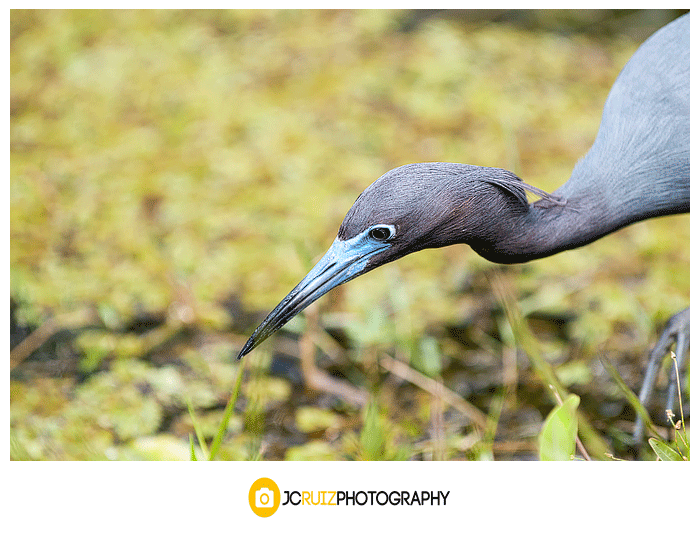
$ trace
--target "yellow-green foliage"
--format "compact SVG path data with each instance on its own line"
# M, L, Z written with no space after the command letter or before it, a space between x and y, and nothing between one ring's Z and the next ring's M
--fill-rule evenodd
M638 44L621 35L604 40L452 18L433 18L406 29L411 14L399 11L11 11L10 249L11 295L18 305L17 321L35 326L83 309L97 312L94 330L81 332L73 342L85 378L14 376L11 385L12 456L19 458L152 458L158 445L189 457L187 397L197 412L222 411L236 372L231 360L254 322L231 317L221 302L236 294L246 311L269 311L332 241L343 215L363 188L393 166L420 161L452 161L509 168L534 185L549 191L561 184L594 139L604 100L615 77ZM681 216L636 225L582 249L504 271L529 312L574 312L570 330L577 363L588 363L603 344L615 354L642 356L660 320L687 304L689 284L689 218ZM484 273L493 267L464 246L419 253L347 285L321 302L322 324L344 328L363 349L342 358L362 368L346 373L354 380L368 376L380 394L378 405L393 403L387 391L396 388L370 363L380 352L399 350L404 360L423 355L423 370L433 376L453 363L483 360L487 348L500 360L500 342L483 333L481 353L467 352L445 337L440 326L468 321L485 305L484 296L461 291L467 281L488 288ZM293 422L328 421L324 413L288 419L280 407L295 395L287 378L265 376L245 378L242 394L251 403L221 457L286 457L247 435L258 411L279 413L278 428L295 431ZM374 424L413 445L416 429L430 428L424 413L383 409ZM331 424L352 429L367 456L403 451L396 445L373 443L356 409L341 407L351 418ZM353 456L336 437L334 447L289 453L288 458ZM127 330L136 317L146 314L163 318L163 326L145 336ZM205 335L192 344L166 347L185 325ZM179 443L134 440L163 433L177 435ZM544 338L553 355L568 356L569 346ZM168 361L168 369L148 361L155 354Z

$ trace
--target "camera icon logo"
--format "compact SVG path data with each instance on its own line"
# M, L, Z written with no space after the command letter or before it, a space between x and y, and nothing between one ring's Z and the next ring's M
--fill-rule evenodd
M269 517L275 513L280 504L281 494L279 488L275 482L268 478L260 478L253 483L249 491L249 504L253 512L260 517Z
M255 504L257 508L272 508L274 504L274 492L268 488L264 487L255 491Z

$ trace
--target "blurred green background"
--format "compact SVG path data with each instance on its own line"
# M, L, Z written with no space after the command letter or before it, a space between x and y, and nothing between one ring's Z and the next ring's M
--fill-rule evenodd
M410 162L447 161L508 168L535 186L551 191L563 183L594 140L606 95L623 65L646 37L680 13L660 11L36 11L12 10L11 15L10 185L11 355L11 459L188 459L192 425L188 401L208 440L215 434L239 367L235 355L260 320L299 281L330 244L346 211L364 188L389 169ZM219 455L223 459L517 459L533 457L540 424L555 403L513 338L498 288L510 295L564 386L582 397L581 408L614 456L628 457L633 412L598 360L607 356L633 390L638 390L647 353L665 319L689 303L689 215L639 223L583 248L524 265L498 266L481 259L465 245L417 253L336 289L246 358L242 389ZM460 400L491 416L486 427L474 422ZM309 377L332 379L335 395L321 389ZM301 367L300 354L320 368Z

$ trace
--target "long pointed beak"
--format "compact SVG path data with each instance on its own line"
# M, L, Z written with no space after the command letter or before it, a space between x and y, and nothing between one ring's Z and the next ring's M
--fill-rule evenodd
M345 241L336 238L327 252L299 284L274 308L257 328L238 354L238 360L251 351L272 334L279 329L293 317L330 290L364 273L367 263L371 257L388 248L390 244L372 241L363 236L359 236Z

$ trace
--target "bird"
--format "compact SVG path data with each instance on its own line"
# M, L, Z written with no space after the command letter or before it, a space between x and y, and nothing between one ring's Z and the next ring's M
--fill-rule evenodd
M570 178L552 194L530 185L509 170L456 163L433 162L407 164L388 171L364 190L348 211L330 248L295 288L268 314L241 349L237 359L245 356L297 314L332 289L378 267L417 251L463 243L491 262L506 264L524 263L583 246L640 220L690 212L689 22L690 14L683 15L657 31L640 46L618 75L605 102L598 133L588 152L573 168ZM648 397L665 350L675 341L680 355L689 342L689 314L687 310L673 318L652 353L642 396ZM540 198L528 203L527 190Z

